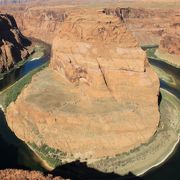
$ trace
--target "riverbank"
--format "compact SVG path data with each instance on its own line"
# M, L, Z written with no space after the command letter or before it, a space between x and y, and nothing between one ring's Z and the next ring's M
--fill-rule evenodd
M141 176L148 172L148 171L161 165L169 158L170 158L170 157L173 153L177 147L177 145L178 145L180 141L180 136L177 141L172 148L170 152L169 150L169 153L159 162L158 162L152 166L148 168L141 172L142 173L137 174L137 176Z
M113 172L121 175L125 175L131 172L137 176L144 175L148 171L153 168L163 163L174 151L179 139L180 122L179 121L180 114L179 110L180 104L179 100L173 95L165 90L161 89L162 99L160 106L161 118L159 126L155 135L146 143L128 152L121 154L115 156L117 157L111 157L98 161L89 165L92 167L98 169L104 172ZM178 127L178 129L175 128Z
M37 60L44 57L47 53L46 52L50 45L47 44L41 41L34 38L28 38L31 39L32 43L32 50L28 57L24 60L22 60L17 63L11 68L7 71L2 73L0 73L0 80L1 80L6 76L16 70L21 68L23 66L29 61L32 61Z
M156 59L159 60L166 62L166 63L171 65L177 68L180 68L180 56L176 55L173 55L166 52L160 49L158 49L155 51L155 55L159 58Z
M37 151L28 144L27 145L34 153L37 157L38 159L41 163L42 167L49 171L51 171L55 169L54 167L50 166L48 162L43 159L39 154L40 153L36 152Z

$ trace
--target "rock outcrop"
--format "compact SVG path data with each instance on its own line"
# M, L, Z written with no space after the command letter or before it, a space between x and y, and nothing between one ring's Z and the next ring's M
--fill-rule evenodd
M55 35L59 30L62 24L62 23L67 17L68 16L64 8L60 6L56 7L47 7L45 8L41 6L39 7L34 7L30 8L20 7L21 8L16 7L13 11L11 9L11 12L15 18L17 22L18 26L23 33L24 34L29 37L33 37L44 41L48 43L52 44L52 40L53 40Z
M31 45L31 42L26 38L22 35L18 28L14 18L10 15L6 14L0 14L0 72L7 70L11 67L16 63L20 61L25 59L29 54L28 47L29 46Z
M45 144L52 148L57 149L65 153L66 157L64 157L66 162L72 161L78 159L89 162L104 157L111 156L128 151L148 141L156 131L159 121L158 101L159 87L159 81L157 76L152 70L147 62L145 53L137 46L137 42L127 30L124 24L119 21L119 18L112 16L108 16L94 10L80 10L72 11L63 24L53 43L53 56L49 68L42 71L33 77L32 83L27 86L15 102L11 103L7 110L6 116L9 127L14 131L17 136L26 142L34 143L39 146Z
M180 55L180 37L180 31L172 31L173 32L165 33L163 36L160 42L160 49L161 49L171 54ZM178 34L177 32L178 32L179 32Z
M31 171L19 170L11 169L7 169L5 170L0 170L0 179L3 180L24 180L22 179L31 180L36 180L34 179L41 180L63 180L62 178L58 177L54 177L51 175L45 176L41 173L36 171Z

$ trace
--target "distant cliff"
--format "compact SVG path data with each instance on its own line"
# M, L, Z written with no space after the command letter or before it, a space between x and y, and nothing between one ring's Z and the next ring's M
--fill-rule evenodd
M31 44L31 43L27 38L22 35L18 28L15 20L13 17L13 16L6 14L0 14L0 72L8 70L9 68L14 66L14 64L24 59L29 55L28 48Z
M160 42L160 48L166 51L171 54L180 55L180 23L174 23L168 28L170 29L166 30L162 37L162 38Z
M17 22L18 26L23 33L24 34L27 36L34 37L42 40L49 43L52 43L52 41L55 35L59 30L62 24L62 23L67 17L68 16L64 8L59 8L51 9L50 7L45 9L44 9L41 7L36 7L25 9L21 8L14 10L16 11L11 12L15 18Z

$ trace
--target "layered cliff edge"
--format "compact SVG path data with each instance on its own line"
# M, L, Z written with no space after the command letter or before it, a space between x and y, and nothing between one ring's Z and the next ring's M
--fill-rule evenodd
M180 40L174 34L178 33L178 29L180 18L180 11L177 7L177 9L160 9L162 8L157 9L129 8L122 8L118 7L116 8L105 8L103 12L109 15L113 14L119 17L121 21L125 23L129 31L131 31L136 39L140 45L152 45L154 44L164 46L169 46L165 49L167 50L173 47L173 48L177 48L176 42ZM169 30L173 31L175 33L170 33L172 35L167 35L167 30L169 33ZM167 42L167 39L169 39L172 43ZM171 41L171 39L175 40L175 42ZM165 40L167 45L164 44ZM171 45L169 44L174 43Z
M62 164L79 159L90 163L106 157L111 157L134 148L147 141L155 134L159 121L158 101L159 87L159 81L157 76L150 67L145 54L138 46L136 41L128 31L123 23L119 21L119 18L112 16L107 16L100 11L80 9L71 12L61 27L59 32L53 42L53 56L51 60L50 67L40 72L34 76L32 82L22 92L15 102L11 103L7 110L6 114L8 125L19 138L29 144L35 144L37 148L45 145L50 148L58 150L57 152L61 152L58 157Z
M41 6L39 7L25 8L15 8L15 10L11 12L17 21L17 23L21 31L27 36L34 37L41 40L51 44L53 40L55 35L59 30L62 24L69 14L66 12L68 8L63 8L63 6L47 7L45 8Z
M22 60L26 59L27 57L31 52L30 48L31 42L27 38L22 35L18 28L15 20L13 17L13 16L6 14L0 14L0 72L2 72L8 70L12 67L17 63Z

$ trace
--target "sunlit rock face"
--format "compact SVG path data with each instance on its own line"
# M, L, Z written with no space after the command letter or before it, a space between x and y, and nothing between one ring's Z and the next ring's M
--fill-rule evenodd
M148 141L152 137L155 132L159 122L158 100L159 88L159 81L157 76L152 70L147 62L145 53L138 47L137 43L132 34L128 32L124 24L120 22L118 17L108 16L99 11L78 9L71 12L61 27L53 42L52 53L53 55L50 63L50 67L42 71L33 77L31 84L25 89L14 103L11 103L7 110L7 120L10 127L16 134L20 138L27 142L33 142L38 145L45 144L66 153L67 157L65 162L77 159L89 161L109 156L114 156L117 154L128 151Z
M63 7L60 6L52 8L50 5L50 7L46 6L46 9L45 7L36 5L38 6L26 8L22 7L17 7L13 9L15 10L10 12L13 14L17 21L17 23L22 32L27 36L37 38L46 42L50 44L52 44L52 42L56 33L58 32L64 20L66 19L68 15Z
M6 14L0 14L0 72L7 70L11 67L16 63L24 59L29 55L28 46L32 45L31 44L31 42L26 38L22 35L18 28L15 20L13 17L13 16Z
M166 49L170 49L170 44L171 41L174 45L171 46L175 46L175 45L177 41L174 42L170 40L169 44L166 39L168 38L170 39L169 34L167 38L165 35L167 31L171 30L175 32L179 32L179 30L177 30L178 25L180 21L180 11L178 8L170 9L161 8L157 9L149 8L150 9L144 8L124 8L118 7L116 8L106 8L102 11L108 15L113 15L119 17L120 20L125 23L127 27L133 34L136 39L140 45L152 45L156 44L159 45L168 46L169 48ZM176 38L172 38L173 32L171 35L171 39L175 39ZM166 41L167 43L162 43ZM174 23L174 25L171 24Z

